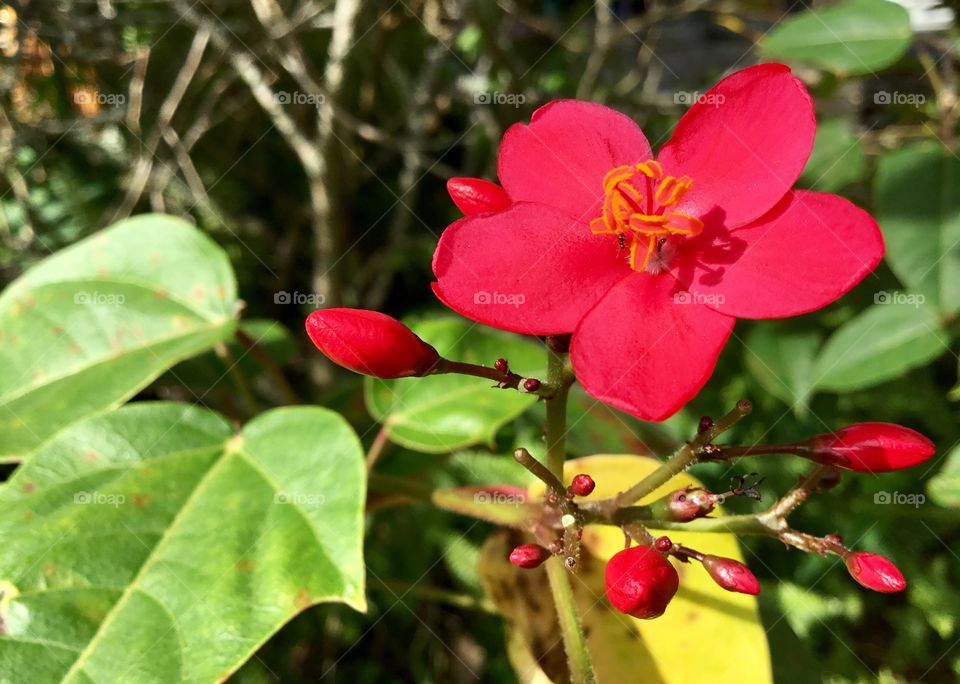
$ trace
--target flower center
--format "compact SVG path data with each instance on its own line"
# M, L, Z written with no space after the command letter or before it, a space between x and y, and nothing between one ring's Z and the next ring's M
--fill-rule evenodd
M672 236L696 236L703 231L703 223L699 219L683 212L669 211L670 207L676 205L692 185L693 181L687 176L664 176L662 166L656 160L616 167L609 171L603 180L604 196L601 216L591 220L590 227L592 233L616 235L620 249L626 249L629 243L629 263L633 270L657 272L664 267L661 251Z

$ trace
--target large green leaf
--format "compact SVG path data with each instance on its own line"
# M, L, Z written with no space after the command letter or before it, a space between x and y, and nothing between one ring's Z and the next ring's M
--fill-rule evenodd
M960 160L937 144L930 143L890 152L881 157L875 183L876 215L883 229L887 245L886 258L895 274L912 292L923 295L931 305L946 313L960 311Z
M835 119L818 123L814 147L799 182L802 186L825 192L835 192L863 176L865 165L863 146L852 128L846 121Z
M764 390L788 404L798 416L803 416L806 412L809 398L813 390L814 378L813 372L814 360L821 341L820 334L815 331L778 331L770 324L762 324L753 328L744 340L745 351L744 360L747 368Z
M387 429L390 439L415 450L440 453L483 442L491 443L498 428L513 419L535 403L536 397L511 390L495 389L491 381L459 375L440 375L387 381L366 378L365 393L368 409ZM446 358L491 366L499 356L508 359L512 371L525 376L544 377L546 352L541 345L515 335L489 329L459 318L443 317L410 322L410 326L419 336L432 345Z
M174 363L210 347L232 333L237 306L235 278L225 253L199 230L177 218L147 214L124 221L51 256L16 280L0 296L0 445L0 460L20 457L67 424L124 402Z
M213 682L233 671L291 616L320 601L341 601L361 610L365 608L362 545L365 484L361 445L350 427L336 414L322 408L283 408L260 415L235 436L223 418L204 409L169 403L136 403L77 423L42 446L0 490L0 587L7 588L0 610L0 681L61 682Z
M909 46L912 35L907 10L900 5L884 0L847 0L821 10L810 10L784 20L771 30L760 42L759 46L766 55L780 59L806 62L846 75L868 74L891 65L901 58Z
M949 338L931 307L920 304L897 303L894 299L891 303L875 305L842 326L827 340L816 360L814 369L815 387L838 392L850 391L873 385L893 378L912 368L922 365L946 351Z

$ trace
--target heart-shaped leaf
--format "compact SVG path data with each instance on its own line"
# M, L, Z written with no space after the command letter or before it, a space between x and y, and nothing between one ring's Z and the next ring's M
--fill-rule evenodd
M377 420L383 422L391 440L415 450L431 453L442 453L479 443L491 443L498 428L516 417L535 403L537 397L512 390L497 390L491 381L460 375L439 375L388 381L366 377L365 394L368 408ZM546 351L542 346L521 337L483 327L464 319L447 316L408 322L411 329L448 359L492 366L498 357L507 358L512 371L525 376L545 377Z
M0 297L0 460L15 460L70 423L122 403L175 363L212 346L232 333L237 306L235 278L225 253L205 235L183 220L161 215L145 215L126 220L49 257L12 283Z
M45 444L0 489L0 589L8 598L0 598L0 680L69 683L117 681L149 683L222 681L293 615L320 601L340 601L361 610L365 609L362 512L365 490L362 449L352 429L335 413L319 408L286 408L263 413L235 436L224 419L208 410L169 403L135 403L75 424Z

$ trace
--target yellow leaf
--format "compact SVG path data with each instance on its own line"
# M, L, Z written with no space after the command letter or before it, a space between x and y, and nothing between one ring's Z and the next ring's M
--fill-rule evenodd
M680 576L680 589L662 617L652 620L638 620L613 610L604 597L603 578L604 562L624 546L624 536L619 529L609 526L587 526L582 542L589 552L572 581L599 683L634 681L684 684L693 681L735 681L741 684L766 684L773 681L766 633L759 618L756 597L727 592L716 585L698 563L683 564L673 561ZM597 500L617 494L655 469L660 464L655 459L637 456L594 455L565 463L565 482L578 473L589 473L598 484L590 499ZM743 560L735 535L716 533L687 533L675 530L668 532L672 540L703 552ZM502 587L509 571L500 572L499 595L511 594L511 611L505 615L510 623L511 639L517 639L517 632L530 634L528 625L516 622L522 609L516 605L525 592L530 593L531 582L511 593ZM701 483L684 472L639 503L649 503L675 489ZM502 538L494 554L489 554L485 564L507 564ZM545 645L555 649L556 644L527 643L534 660L542 658ZM544 486L539 482L530 488L531 501L543 495ZM535 604L542 604L544 596L531 597ZM491 596L500 611L503 601ZM510 657L516 668L519 659Z

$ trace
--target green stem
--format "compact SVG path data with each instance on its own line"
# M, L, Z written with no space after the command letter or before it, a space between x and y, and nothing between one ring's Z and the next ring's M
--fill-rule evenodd
M567 657L571 684L596 683L596 678L592 666L582 625L570 584L569 574L559 558L553 557L546 562L546 569L557 613L559 625Z
M618 505L623 506L636 502L666 483L695 462L703 449L721 434L729 429L752 410L751 404L745 400L740 400L732 410L707 429L702 432L691 442L685 444L679 449L664 463L646 477L614 498Z
M549 471L563 483L563 468L566 457L565 444L567 413L567 401L572 378L566 368L567 354L556 351L548 344L548 384L555 388L553 396L546 400L546 437L547 451L546 464Z
M768 527L758 515L738 515L713 518L709 517L700 518L685 522L680 522L651 519L632 518L628 516L623 519L640 524L649 529L666 530L680 530L688 532L723 533L731 533L741 535L755 535L776 536L776 532ZM626 512L631 509L622 509Z

